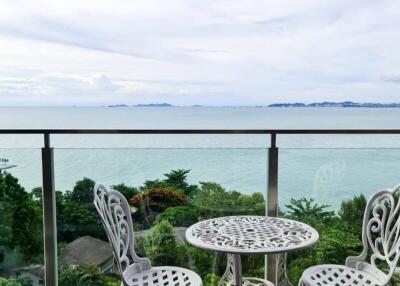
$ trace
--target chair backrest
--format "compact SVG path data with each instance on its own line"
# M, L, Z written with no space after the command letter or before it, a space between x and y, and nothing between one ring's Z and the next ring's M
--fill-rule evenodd
M94 204L100 216L113 250L114 257L117 263L118 269L122 276L125 284L126 284L124 273L129 267L131 271L133 265L135 273L151 268L150 263L148 259L140 258L136 255L134 248L134 235L131 214L129 205L125 197L120 193L110 188L107 188L100 184L96 184L94 188Z
M362 239L364 249L360 256L356 258L349 258L346 263L366 271L370 272L382 280L384 285L389 282L394 272L400 256L400 185L393 189L383 190L376 193L369 199L364 215ZM387 271L383 272L378 269L378 265L384 265ZM367 258L368 254L371 254L370 260L370 264L363 263Z

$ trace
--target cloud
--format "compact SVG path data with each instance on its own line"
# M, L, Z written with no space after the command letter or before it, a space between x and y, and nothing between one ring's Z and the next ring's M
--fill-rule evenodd
M84 104L157 102L164 101L176 104L242 105L265 104L280 101L354 100L367 101L399 101L397 86L388 87L387 82L397 82L396 76L381 76L398 74L400 41L397 36L397 28L400 24L400 2L393 0L372 1L360 0L350 1L340 0L318 1L310 0L198 1L169 0L163 1L93 0L81 1L41 0L35 1L5 0L0 3L0 104L42 103L53 104Z
M400 75L385 75L381 77L381 80L384 82L396 83L400 83Z

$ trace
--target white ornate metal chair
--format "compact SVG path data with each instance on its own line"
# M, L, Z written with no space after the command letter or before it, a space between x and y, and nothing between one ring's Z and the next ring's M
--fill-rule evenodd
M300 286L329 285L341 286L350 285L380 286L388 284L394 272L400 256L400 185L392 189L379 191L372 196L369 200L364 214L362 234L363 250L359 256L347 257L345 265L320 265L311 267L305 270L299 283ZM385 270L380 270L377 265L384 265ZM366 258L371 255L369 259Z
M202 279L195 272L182 268L169 266L155 267L151 267L150 259L138 257L134 249L134 236L132 222L129 205L124 196L117 191L107 188L100 184L96 184L94 191L94 204L100 216L113 250L114 257L117 263L118 269L121 275L123 286L202 286Z

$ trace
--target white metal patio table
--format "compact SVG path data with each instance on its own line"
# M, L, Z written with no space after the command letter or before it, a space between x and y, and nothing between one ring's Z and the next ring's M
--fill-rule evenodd
M284 254L309 247L315 244L319 238L318 232L313 228L307 224L292 220L282 218L262 216L227 216L201 221L189 227L186 232L186 238L189 243L200 248L229 254L228 255L228 264L227 269L220 282L228 275L232 276L234 284L238 286L243 284L240 254ZM231 261L232 265L228 265Z

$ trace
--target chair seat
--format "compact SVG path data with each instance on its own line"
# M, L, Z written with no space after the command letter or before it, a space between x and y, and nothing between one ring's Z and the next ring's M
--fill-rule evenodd
M129 286L202 286L202 281L199 275L194 272L184 268L176 267L164 266L166 267L153 267L149 270L136 273L129 275L129 273L124 273L124 276L127 277L128 283Z
M242 286L275 286L272 282L263 279L250 277L243 277L242 280ZM229 286L233 286L235 285L234 280L231 280L225 285Z
M302 276L300 285L309 286L319 285L350 286L356 285L371 286L382 286L382 283L375 277L371 274L348 267L341 265L317 265L309 268L305 270Z

